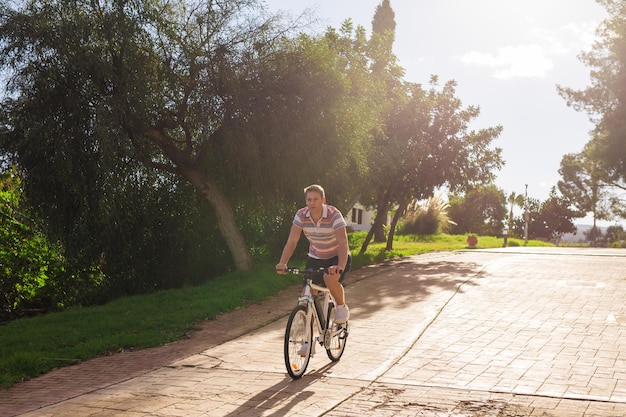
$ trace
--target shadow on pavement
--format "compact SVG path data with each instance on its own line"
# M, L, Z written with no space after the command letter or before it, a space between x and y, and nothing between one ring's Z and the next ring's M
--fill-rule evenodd
M441 292L463 292L463 286L475 286L480 284L475 279L485 275L484 266L473 262L438 260L423 261L418 256L369 268L362 268L351 273L346 282L346 298L349 306L351 302L359 308L359 317L367 317L375 313L384 306L393 303L399 307L424 301L431 295Z

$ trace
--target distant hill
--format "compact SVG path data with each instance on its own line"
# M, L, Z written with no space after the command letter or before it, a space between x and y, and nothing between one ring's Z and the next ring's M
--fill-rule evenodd
M577 242L586 242L585 233L592 229L593 225L581 224L576 224L577 229L577 233L569 233L562 236L561 241L576 243ZM607 227L598 226L598 228L603 234L606 233Z

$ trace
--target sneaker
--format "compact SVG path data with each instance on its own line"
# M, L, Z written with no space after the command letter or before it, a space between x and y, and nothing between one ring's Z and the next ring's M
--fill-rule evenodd
M298 351L297 354L302 357L306 357L309 352L308 346L308 342L305 342Z
M350 315L348 306L344 304L345 305L340 305L336 307L335 314L335 323L340 324L342 324L348 321Z

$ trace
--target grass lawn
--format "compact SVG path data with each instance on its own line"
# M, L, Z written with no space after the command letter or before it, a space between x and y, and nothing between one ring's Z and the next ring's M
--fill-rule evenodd
M273 264L258 265L255 271L247 273L233 273L218 277L202 285L119 299L102 306L83 308L71 308L66 311L13 321L0 327L0 387L6 388L59 367L70 365L98 356L125 349L139 349L156 346L179 339L187 333L199 328L199 322L213 319L219 314L263 300L282 289L299 282L301 278L291 275L276 275ZM466 248L465 236L440 235L434 236L398 236L392 251L384 251L385 244L370 244L365 254L358 254L364 234L355 234L350 237L353 260L353 269L388 259L436 251L452 251ZM477 248L502 247L502 239L480 236ZM509 245L523 245L523 241L509 238ZM550 245L540 242L529 242L529 245Z

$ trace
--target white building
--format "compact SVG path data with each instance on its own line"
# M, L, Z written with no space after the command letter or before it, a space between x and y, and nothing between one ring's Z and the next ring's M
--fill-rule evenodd
M375 211L368 209L359 203L357 203L345 217L348 228L354 231L369 231L371 226L374 222L375 218ZM389 224L389 218L388 221Z

